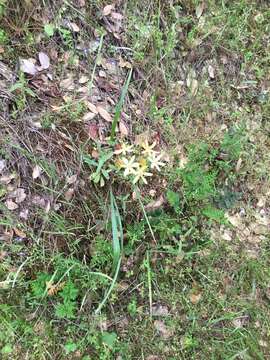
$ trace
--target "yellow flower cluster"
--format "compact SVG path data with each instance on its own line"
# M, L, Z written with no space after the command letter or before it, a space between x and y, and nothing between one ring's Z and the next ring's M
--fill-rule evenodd
M160 160L162 160L162 154L154 149L156 146L156 142L150 145L147 140L138 145L140 148L136 148L134 145L130 145L123 143L116 149L114 153L121 156L117 159L115 164L119 169L123 170L124 177L129 177L131 175L133 184L135 184L140 181L147 185L147 177L151 177L153 174L149 172L149 168L154 171L155 170L160 171L161 167L166 164Z

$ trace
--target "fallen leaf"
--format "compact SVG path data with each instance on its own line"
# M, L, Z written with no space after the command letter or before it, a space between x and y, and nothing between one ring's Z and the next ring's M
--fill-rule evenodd
M94 113L97 114L98 114L98 111L96 106L90 102L87 101L86 104L89 110Z
M199 18L202 16L204 10L204 6L205 6L204 2L201 2L196 8L196 17Z
M103 16L107 16L110 15L110 14L114 8L114 6L112 3L111 5L107 5L103 8L102 13Z
M40 166L36 165L35 165L33 169L32 176L32 177L34 180L38 178L41 174L42 168Z
M5 203L5 204L9 211L10 210L12 211L18 209L19 206L13 201L10 199L8 199Z
M191 303L195 305L196 304L199 302L202 296L202 294L198 292L194 292L196 293L191 293L189 298L190 298Z
M15 191L13 195L15 198L16 203L20 204L21 203L25 200L26 196L27 196L24 189L23 188L19 188L16 190Z
M75 174L67 178L66 182L68 183L66 184L70 184L70 185L75 183L77 180L77 175Z
M163 205L165 200L162 194L158 199L151 202L145 206L145 210L148 211L153 211L159 209Z
M14 231L17 236L23 239L26 238L27 235L22 231L20 229L16 228L14 228Z
M38 195L36 195L32 198L32 202L33 204L41 207L44 208L46 207L46 203L45 199Z
M112 122L112 118L110 114L102 107L101 106L97 106L97 110L99 114L104 120L108 122Z
M89 137L93 140L95 140L99 139L99 137L98 126L95 124L90 124L88 130Z
M29 210L28 209L25 209L21 210L19 214L20 218L25 219L23 220L27 220L29 215Z
M155 316L167 316L169 313L167 306L159 305L153 305L152 310L152 315Z
M125 17L121 14L116 12L112 12L111 15L111 17L113 20L120 21Z
M209 65L208 68L208 73L210 78L213 79L215 78L215 73L214 69L212 65Z
M6 166L6 161L1 159L0 162L0 172L2 172Z
M50 60L47 54L43 52L39 52L38 57L39 57L39 61L41 65L38 69L39 71L48 69L50 65Z
M240 171L242 163L242 158L239 158L236 165L235 170L237 173Z
M156 329L163 338L166 339L170 338L172 335L172 331L165 325L163 321L157 320L153 322Z
M83 121L86 122L91 120L95 118L97 114L96 114L92 112L87 112L83 117Z
M191 85L190 87L192 96L195 96L198 90L198 86L199 84L197 80L196 79L192 79Z
M84 84L88 82L89 80L90 79L86 76L84 75L80 77L78 82L80 83L78 84Z
M119 124L119 130L121 134L123 137L128 136L129 132L127 127L125 123L122 121L120 121Z
M132 67L131 63L127 61L126 61L121 57L120 56L119 62L119 66L122 68L127 68L131 69Z
M105 78L107 77L107 75L105 71L101 70L99 72L99 76Z
M60 82L60 87L67 90L73 90L75 89L75 85L72 77L69 77L65 79Z
M38 70L35 64L31 61L27 59L20 59L19 62L20 66L20 70L25 73L31 75L35 75L38 71Z
M70 188L65 192L64 196L66 201L70 201L72 198L74 194L75 190L74 188Z
M74 22L70 22L72 23L69 23L70 28L74 31L72 32L79 32L80 30L79 26L75 23Z

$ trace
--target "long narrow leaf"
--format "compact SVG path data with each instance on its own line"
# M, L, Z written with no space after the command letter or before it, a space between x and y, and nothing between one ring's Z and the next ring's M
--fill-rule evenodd
M132 69L131 68L127 78L127 79L122 90L122 92L119 101L116 106L112 124L111 133L111 141L113 141L115 137L116 127L120 117L123 105L128 89L131 78L132 73Z

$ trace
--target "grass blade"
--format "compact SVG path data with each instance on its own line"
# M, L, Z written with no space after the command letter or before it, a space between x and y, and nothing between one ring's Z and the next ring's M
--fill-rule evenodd
M132 73L132 69L131 68L127 78L127 79L122 90L122 92L119 101L116 106L112 124L111 133L111 141L113 141L115 137L116 127L118 123L121 113L123 105L128 89L131 78Z

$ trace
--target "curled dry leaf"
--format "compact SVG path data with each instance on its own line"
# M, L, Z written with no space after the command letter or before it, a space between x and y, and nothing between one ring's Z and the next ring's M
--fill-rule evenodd
M97 106L97 110L99 114L104 120L108 122L112 122L112 118L110 114L102 107L101 106Z
M27 59L21 59L19 60L20 70L23 72L27 74L32 75L34 76L38 71L37 67L36 66L31 60Z
M5 203L5 204L9 211L10 210L12 211L18 209L19 206L13 201L10 199L8 199Z
M122 136L124 137L128 136L129 132L127 127L125 123L122 121L120 121L119 124L119 130Z
M60 82L60 86L62 89L69 90L73 90L75 89L75 85L72 77L69 77L65 79Z
M48 69L50 65L50 60L47 54L43 52L39 52L38 57L39 57L39 61L41 65L38 69L39 71Z
M38 178L41 174L42 168L40 166L36 165L35 165L34 169L33 167L32 177L34 180Z
M79 26L75 23L74 22L70 22L72 23L69 23L69 26L73 32L79 32L80 30Z
M111 13L114 8L114 4L109 4L111 5L107 5L103 8L102 13L103 16L107 16L111 14Z
M4 175L0 177L0 183L5 184L9 184L12 180L16 178L16 174L12 173L13 174Z

